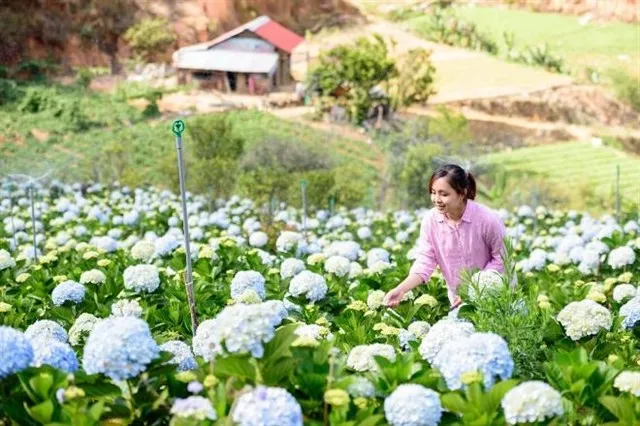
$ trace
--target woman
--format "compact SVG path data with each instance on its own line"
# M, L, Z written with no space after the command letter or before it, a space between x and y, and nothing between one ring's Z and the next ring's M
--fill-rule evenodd
M434 207L425 216L422 222L415 260L406 279L385 295L385 305L392 307L397 306L407 292L428 281L435 268L439 266L447 283L449 299L454 309L462 301L457 294L457 288L460 282L460 270L467 269L495 270L502 273L504 269L502 258L504 247L505 228L497 214L490 209L473 201L476 193L476 184L473 176L457 165L450 164L442 166L431 176L428 187Z

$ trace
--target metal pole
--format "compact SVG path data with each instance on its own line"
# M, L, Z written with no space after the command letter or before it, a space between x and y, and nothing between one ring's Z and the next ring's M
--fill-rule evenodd
M302 202L303 214L302 223L303 231L305 239L307 238L307 212L306 195L306 191L307 181L303 179L303 180L300 181L302 197Z
M173 121L172 130L176 137L176 146L178 157L178 169L182 204L183 226L184 237L186 257L186 266L187 268L185 280L185 287L188 300L192 326L192 332L194 336L198 325L195 307L195 301L193 287L193 281L190 246L189 240L189 229L184 178L184 170L182 150L182 134L185 130L185 126L182 120Z
M617 165L616 166L616 216L616 220L619 224L620 222L620 172L620 168L619 164Z
M37 264L38 261L37 253L36 238L36 227L35 218L34 197L33 193L34 191L34 187L32 182L29 187L30 200L31 212L32 227L33 245L33 249L34 259Z
M14 218L13 209L12 196L11 185L10 183L8 187L9 195L9 207L10 217L12 229L12 236L14 247L14 251L17 251L18 246L17 244L16 235L15 237L16 232Z

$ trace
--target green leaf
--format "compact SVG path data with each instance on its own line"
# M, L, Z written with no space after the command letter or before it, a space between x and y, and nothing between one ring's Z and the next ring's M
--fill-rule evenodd
M290 349L291 343L296 339L295 330L300 326L297 324L290 324L277 330L273 339L265 345L265 351L263 359L263 364L266 365L274 364L284 357L291 357L292 355Z
M608 412L609 411L617 417L619 421L627 423L634 426L636 418L633 407L632 403L626 400L621 397L609 396L601 396L598 401L607 408Z
M278 385L294 371L297 361L297 360L293 358L283 359L276 364L265 367L262 372L264 384L270 386L274 386Z
M53 414L54 408L53 402L50 399L41 403L31 407L28 407L25 402L24 406L26 410L31 417L37 421L44 424L49 423Z
M118 396L121 394L121 390L118 386L108 383L84 383L80 386L84 391L87 397L95 398L99 398L111 396Z
M49 373L43 372L34 377L29 379L29 383L34 392L42 399L48 399L49 392L53 384L54 380L53 376Z
M368 417L362 421L356 424L359 426L375 426L379 423L384 419L384 415L379 414L377 415L373 415Z
M444 408L455 413L463 415L469 411L469 403L464 400L459 394L455 393L449 393L441 396L441 401Z
M105 402L103 401L99 401L89 408L88 413L91 418L96 421L98 421L104 409Z
M254 367L251 363L248 356L231 356L227 357L217 357L215 361L215 371L216 375L220 375L228 377L236 376L237 377L254 381L256 377Z

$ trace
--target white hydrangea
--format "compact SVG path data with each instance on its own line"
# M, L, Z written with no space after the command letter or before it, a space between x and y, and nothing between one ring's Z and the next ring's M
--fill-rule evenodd
M95 326L100 319L93 315L88 313L81 313L69 331L69 342L74 346L81 344L83 340L88 336Z
M126 289L131 290L137 293L144 292L148 292L150 293L154 291L159 287L160 281L158 270L155 265L136 265L127 267L124 272L124 285Z
M154 243L144 240L142 240L135 243L131 249L131 256L135 259L143 262L147 262L152 258L154 254L156 249Z
M254 291L262 301L266 297L265 288L265 278L257 271L250 270L248 271L238 271L231 282L231 295L232 299L237 300L243 296L247 291Z
M561 310L557 317L558 321L562 324L565 329L566 334L574 341L586 336L592 335L598 333L601 329L610 330L612 323L612 317L610 312L604 307L592 300L586 299L584 300L570 303Z
M634 251L631 247L624 246L613 249L609 254L608 257L608 265L614 269L618 269L623 268L634 263L636 259L636 256Z
M9 252L3 249L0 249L0 271L6 269L15 267L16 264L14 259L11 256Z
M261 358L264 352L263 344L271 340L275 334L275 328L288 314L283 302L277 301L268 301L263 303L253 304L238 304L227 306L213 319L204 321L198 328L193 341L193 348L194 354L201 356L207 361L211 361L217 354L234 353L242 354L248 353L257 358Z
M640 293L630 300L623 305L620 309L619 316L624 318L621 325L623 329L631 329L640 323Z
M444 345L445 343L468 337L475 332L474 326L470 322L447 318L439 321L433 325L424 337L419 348L419 352L423 358L432 363Z
M295 331L296 336L311 338L315 340L321 340L323 339L332 340L334 336L330 332L328 328L315 324L301 324Z
M358 258L360 250L360 245L353 241L335 241L325 248L324 253L327 257L334 256L340 256L345 257L351 261L356 261Z
M367 252L367 267L372 268L375 264L379 262L390 263L390 256L388 251L382 248L373 248Z
M556 416L560 416L564 414L561 394L546 383L541 381L528 381L518 385L507 392L503 398L501 403L507 423L511 425L525 423L541 422L548 418L552 418Z
M135 300L122 299L112 304L111 311L112 316L121 317L134 317L138 318L142 316L143 310L139 303Z
M470 285L468 289L468 293L471 300L476 300L477 297L476 290L478 290L480 296L488 296L497 293L504 285L502 277L499 272L492 270L485 271L480 271L475 273L471 278L473 285Z
M383 300L385 296L385 292L381 290L375 290L370 292L367 298L367 305L371 310L375 310L383 306Z
M154 241L154 255L161 257L169 254L173 251L180 246L180 242L175 235L169 233L158 238Z
M340 256L330 256L326 261L324 267L326 272L332 273L339 277L343 277L349 274L351 266L350 260L344 257Z
M396 356L395 350L392 345L384 344L377 344L363 345L355 346L350 352L347 359L347 366L351 369L359 372L372 371L378 371L378 366L373 356L380 356L385 358L394 363Z
M325 280L322 276L307 270L305 270L296 275L290 282L289 291L292 296L297 297L305 297L312 302L318 301L324 298L327 292L328 288Z
M351 262L350 267L348 278L352 279L355 278L359 276L363 273L363 269L361 265L359 263L355 262Z
M304 270L305 270L305 265L303 261L299 259L293 258L289 258L284 260L280 266L280 275L282 279L287 279L293 277Z
M415 321L408 326L408 331L415 335L418 339L422 339L428 332L430 330L431 326L428 322L424 321Z
M252 247L256 247L260 248L264 246L268 243L268 236L265 232L259 231L250 234L249 239L249 243Z
M364 240L371 238L372 234L371 229L368 227L364 226L359 228L358 227L357 234L358 238Z
M95 269L91 269L82 273L80 279L80 284L104 284L106 281L106 275L99 270Z
M621 284L616 286L613 290L613 298L617 303L621 303L626 299L635 297L637 293L636 287L630 284Z
M384 401L384 412L387 420L391 426L434 426L439 424L442 416L442 408L438 393L421 385L415 384L402 384L395 389Z
M640 397L640 372L636 371L623 371L615 378L613 386L617 389L622 392L628 392L636 397Z
M367 379L363 377L357 376L352 376L352 382L347 386L347 391L351 397L356 398L362 397L366 398L370 398L374 397L376 393L375 386Z
M303 240L303 236L299 233L291 231L283 231L278 237L276 241L276 247L278 251L283 252L289 252L295 249Z
M118 249L118 245L117 241L110 237L106 236L100 237L92 237L90 240L90 244L109 253L116 251Z

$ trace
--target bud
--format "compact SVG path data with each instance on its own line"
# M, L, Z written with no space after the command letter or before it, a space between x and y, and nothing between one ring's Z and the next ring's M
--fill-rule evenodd
M349 394L345 390L339 389L330 389L325 392L324 396L324 400L327 404L332 405L338 407L344 406L349 404L350 400Z
M483 380L483 374L478 371L475 371L471 372L466 372L462 374L461 378L461 382L466 385L468 385L474 383L481 383Z
M100 259L99 261L98 259L97 265L101 267L106 267L110 265L112 263L111 260L107 259Z
M203 383L205 387L214 387L220 381L213 375L207 375L204 380Z

